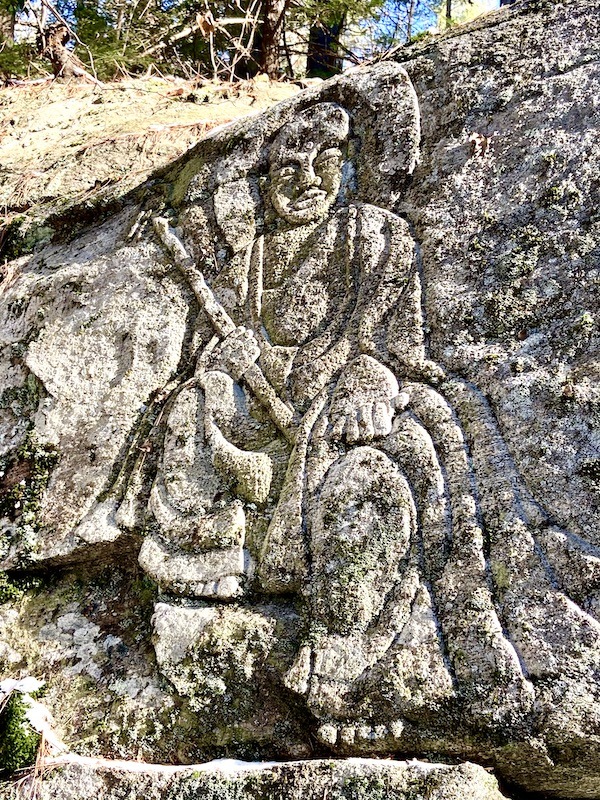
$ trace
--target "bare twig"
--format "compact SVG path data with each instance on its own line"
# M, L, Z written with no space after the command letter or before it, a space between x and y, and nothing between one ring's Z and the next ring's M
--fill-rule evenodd
M43 40L44 34L44 30L43 21L38 14L36 9L29 0L27 0L24 7L33 17L35 21L35 27L37 27L40 36Z
M142 55L147 56L167 47L179 40L199 31L203 33L207 30L205 17L198 15L196 23L189 25L172 35L168 35L170 31L177 27L179 23L170 26L166 33L166 37L159 42L143 51Z
M252 58L251 53L257 29L262 8L261 0L256 0L248 6L244 23L236 42L236 52L233 57L230 72L230 80L233 80L235 76L235 69L242 57L248 57ZM247 45L243 54L240 53L240 46L246 35L246 26L250 26Z
M197 15L196 22L188 25L170 36L170 32L176 29L181 24L178 22L172 24L166 31L161 41L146 49L142 55L146 56L154 53L169 46L173 43L194 33L201 32L205 38L216 29L222 30L226 27L240 25L244 26L248 21L249 16L248 11L245 17L223 17L216 22L209 7L204 15ZM249 7L251 8L257 4L255 3Z
M214 79L218 79L218 71L216 63L214 41L214 33L210 31L209 38L209 50Z

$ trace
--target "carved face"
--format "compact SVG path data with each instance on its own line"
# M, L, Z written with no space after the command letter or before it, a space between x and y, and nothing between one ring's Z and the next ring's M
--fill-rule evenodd
M296 119L282 130L272 146L270 157L270 200L278 215L292 225L306 224L324 218L335 201L340 188L343 156L341 146L348 134L349 122L347 113L336 104L324 103L302 112Z

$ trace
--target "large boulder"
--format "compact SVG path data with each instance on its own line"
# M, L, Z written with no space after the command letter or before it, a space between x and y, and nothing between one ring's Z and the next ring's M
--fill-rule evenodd
M79 687L81 703L111 721L117 691L126 691L111 673L113 651L131 664L133 688L125 711L134 720L141 689L153 698L140 703L149 740L93 738L97 752L188 761L218 753L273 758L407 754L479 761L526 790L577 798L600 796L600 618L598 277L598 3L522 3L438 39L400 51L397 60L349 73L207 138L123 203L122 210L71 241L58 242L7 266L2 303L2 566L11 576L58 575L44 585L43 612L33 599L2 618L8 672L43 663L48 640L60 687L73 657L65 616L94 626L85 669L107 690ZM132 616L131 593L144 588L144 614ZM66 590L75 570L79 595ZM19 651L20 629L33 644ZM55 713L67 701L55 690Z

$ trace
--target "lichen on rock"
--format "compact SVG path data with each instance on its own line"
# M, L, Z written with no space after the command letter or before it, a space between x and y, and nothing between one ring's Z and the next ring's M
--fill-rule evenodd
M83 754L188 763L225 756L261 759L406 755L479 761L522 790L570 798L600 795L600 542L598 538L598 147L595 134L598 14L595 1L538 6L523 2L475 25L408 47L392 61L346 74L207 138L94 229L14 262L1 307L4 331L0 412L6 583L0 623L0 657L8 672L43 664L52 672L48 697L73 749ZM322 761L202 788L241 799L284 791L332 791L334 797L457 797L451 780L478 774L472 797L499 796L475 767L400 769L398 783L368 762L334 761L332 784ZM203 784L164 772L131 791L189 796ZM78 778L112 798L103 769L80 764ZM8 587L35 574L41 583L16 594Z

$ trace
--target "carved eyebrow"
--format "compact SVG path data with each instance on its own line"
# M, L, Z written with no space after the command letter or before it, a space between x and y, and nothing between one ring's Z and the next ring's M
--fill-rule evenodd
M294 158L293 155L285 162L279 166L271 166L271 174L278 175L286 172L287 170L291 174L298 171L301 160ZM338 147L329 147L317 154L314 160L315 164L334 158L342 158L342 150Z
M320 152L315 158L315 162L326 160L333 157L341 157L342 155L340 148L336 147L330 147Z
M271 170L273 174L280 174L289 171L291 174L297 171L299 165L292 161L281 165Z

